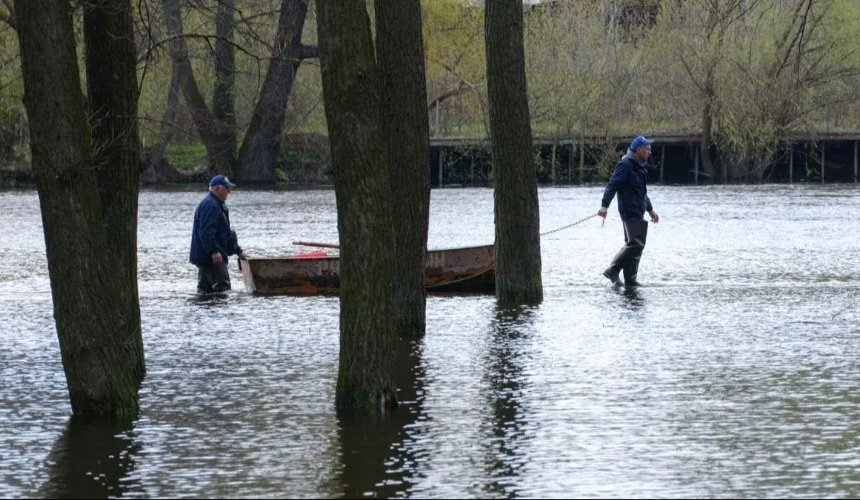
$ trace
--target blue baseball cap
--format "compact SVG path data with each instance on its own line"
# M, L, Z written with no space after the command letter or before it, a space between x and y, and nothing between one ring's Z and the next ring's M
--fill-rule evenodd
M210 188L211 187L219 185L223 186L230 190L234 189L236 186L224 175L219 174L212 177L209 183Z
M634 152L641 147L647 145L651 144L655 141L648 139L641 135L638 135L631 143L629 149Z

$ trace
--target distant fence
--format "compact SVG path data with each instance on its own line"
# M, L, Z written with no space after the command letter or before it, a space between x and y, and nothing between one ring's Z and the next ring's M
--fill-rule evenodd
M860 141L860 132L843 133L816 133L813 137L793 136L780 147L768 165L762 167L762 171L747 182L784 183L816 182L821 183L858 183L858 145ZM539 139L535 141L535 159L538 181L540 185L555 185L601 183L606 181L617 159L627 148L630 138L587 138L580 141ZM713 178L704 173L701 163L701 138L697 135L655 135L649 137L655 140L650 165L650 183L673 184L691 184L738 182L728 176L727 163L716 153L712 153L716 172ZM449 138L432 138L430 142L431 182L433 187L458 186L483 186L492 184L492 167L488 140Z

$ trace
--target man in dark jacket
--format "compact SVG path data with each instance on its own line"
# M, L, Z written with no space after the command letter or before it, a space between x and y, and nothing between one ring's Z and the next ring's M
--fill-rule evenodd
M195 211L189 261L198 267L198 280L197 291L201 294L226 291L231 288L227 264L229 255L237 255L244 258L243 250L239 247L236 234L230 227L229 212L225 202L235 185L224 175L215 175L209 182L209 192L201 201Z
M620 286L619 273L623 271L625 285L629 287L640 286L637 277L639 264L646 240L648 224L643 218L645 211L649 214L652 222L657 223L661 217L653 210L651 202L647 195L646 179L647 175L646 163L651 154L651 144L654 142L640 135L633 140L628 151L619 161L605 189L598 214L605 219L608 208L614 196L618 193L618 208L623 223L625 244L613 259L609 267L603 272L603 276L610 280L614 286Z

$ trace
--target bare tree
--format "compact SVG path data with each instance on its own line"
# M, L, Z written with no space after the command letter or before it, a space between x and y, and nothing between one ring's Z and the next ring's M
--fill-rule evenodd
M759 0L694 0L690 2L671 4L667 7L673 7L672 16L686 37L687 43L674 44L675 53L683 68L685 76L692 84L698 96L699 115L702 134L701 154L703 175L714 182L723 178L714 165L713 152L715 125L718 120L718 79L731 61L731 55L727 45L727 38L734 34L732 30L757 7Z
M855 33L841 32L835 27L842 22L831 0L761 0L755 16L751 16L732 59L731 71L724 74L720 94L720 143L729 161L728 180L739 182L761 179L779 146L791 129L803 128L814 122L818 112L828 106L848 103L853 96L844 83L860 75L860 68L856 63ZM761 40L772 40L765 45Z
M316 48L302 47L301 38L308 7L308 0L282 0L275 46L264 82L253 115L240 151L236 175L238 179L250 182L271 182L275 177L275 169L281 146L286 110L286 105L291 92L296 73L303 58L318 57Z
M201 139L206 147L210 171L232 174L235 164L235 130L229 121L224 121L210 111L195 79L187 44L183 32L180 0L164 0L163 6L164 17L174 72L177 76L184 99ZM225 88L226 84L223 65L216 90L221 99L233 90ZM229 59L223 52L228 50L221 46L222 52L219 56L221 60ZM220 104L219 110L223 111L223 100Z
M318 57L318 49L304 46L301 41L309 0L281 0L276 37L265 78L259 92L253 115L238 153L236 147L238 133L234 107L235 79L234 55L237 45L233 39L236 8L235 0L218 0L214 54L216 79L213 91L212 108L210 112L200 90L192 67L186 38L191 36L183 30L180 0L164 0L164 14L174 69L179 75L183 96L206 149L211 170L230 173L240 180L247 182L273 182L282 138L287 102L292 90L295 74L303 59Z

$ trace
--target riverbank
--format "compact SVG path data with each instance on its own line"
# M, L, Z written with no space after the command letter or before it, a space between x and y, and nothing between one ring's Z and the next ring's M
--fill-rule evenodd
M333 183L327 137L316 134L296 134L285 137L284 146L275 171L275 178L265 186L303 187L330 187ZM212 174L208 168L206 150L202 144L175 144L165 148L143 147L141 153L141 185L148 187L163 187L187 185L199 185L208 181ZM8 188L35 187L36 183L31 167L27 161L6 155L4 159L0 156L0 188Z
M754 166L747 160L739 160L718 151L711 151L710 167L705 167L700 134L655 134L651 136L655 141L650 166L649 183L675 185L732 184L857 183L860 178L860 132L845 131L795 135L782 143L772 152L769 163ZM534 142L535 167L539 185L585 185L605 182L627 145L627 137L590 136L573 139L536 138ZM429 149L430 178L432 187L492 186L492 161L489 141L477 138L432 138ZM327 137L319 134L295 134L287 137L272 180L260 186L295 186L326 187L334 184ZM198 185L210 178L205 147L199 144L180 144L166 148L162 154L154 154L152 149L144 149L141 160L143 166L141 181L143 186ZM34 179L28 165L24 161L0 161L0 188L34 186Z

